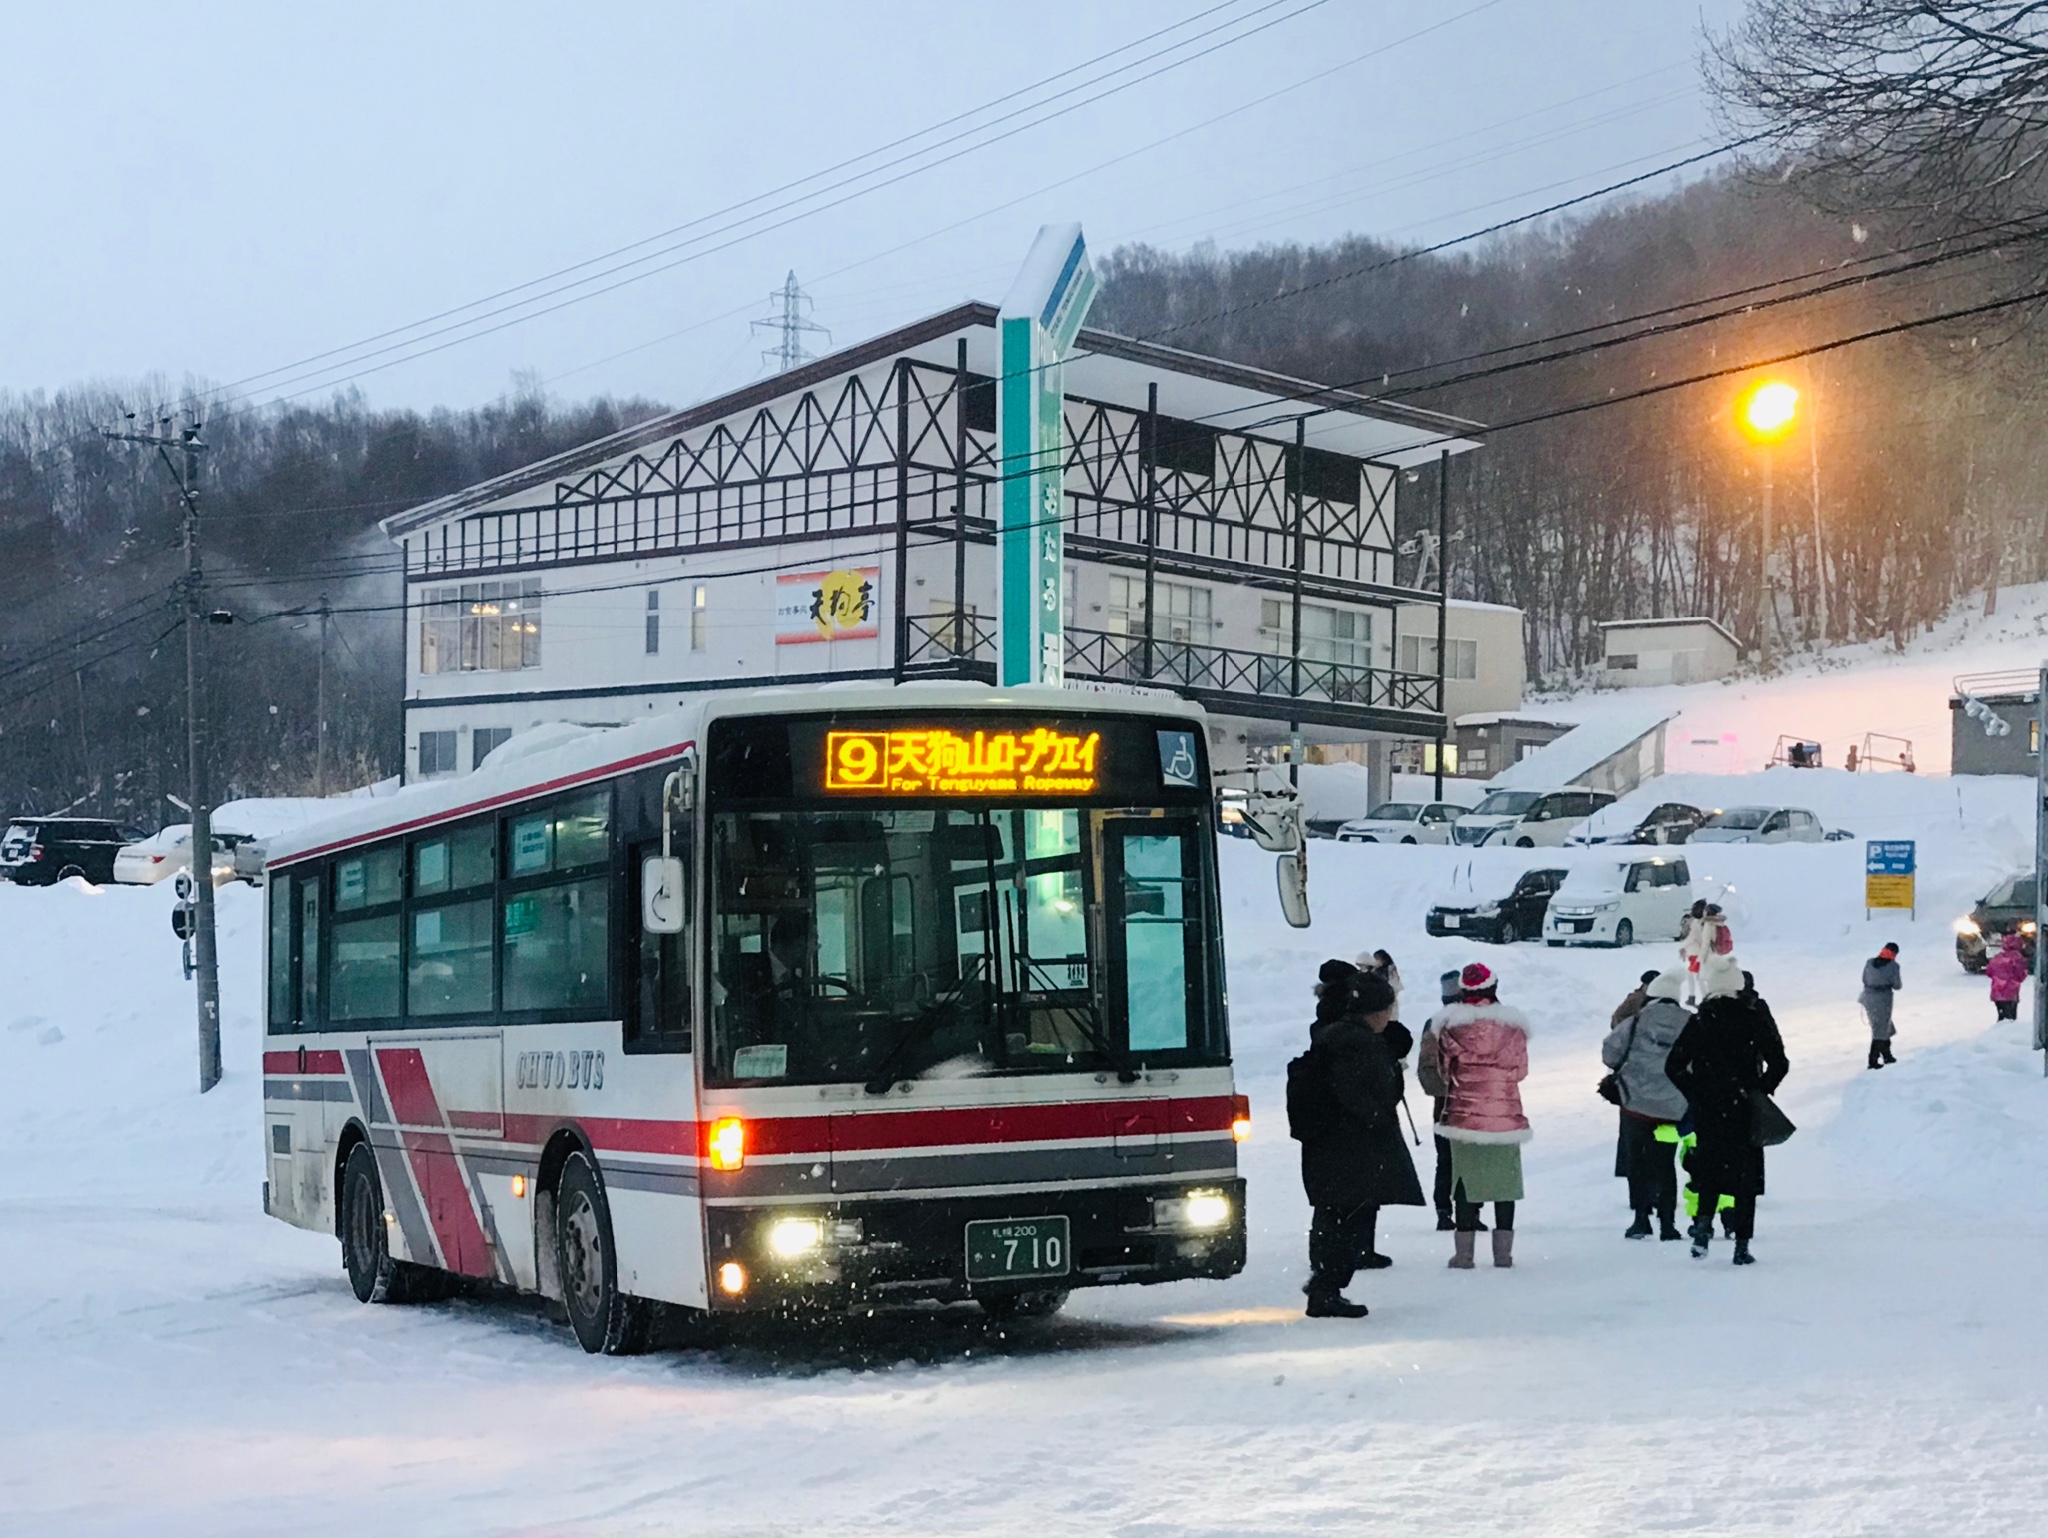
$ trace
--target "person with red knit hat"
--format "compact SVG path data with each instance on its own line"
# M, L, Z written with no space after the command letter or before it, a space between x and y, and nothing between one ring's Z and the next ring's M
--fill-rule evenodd
M1451 1146L1455 1230L1452 1269L1473 1269L1481 1203L1493 1201L1492 1260L1497 1268L1512 1267L1515 1203L1524 1196L1520 1147L1532 1134L1518 1090L1528 1071L1526 1016L1499 1002L1497 978L1486 964L1475 962L1462 970L1462 998L1436 1016L1430 1049L1433 1071L1445 1088L1445 1107L1439 1130Z

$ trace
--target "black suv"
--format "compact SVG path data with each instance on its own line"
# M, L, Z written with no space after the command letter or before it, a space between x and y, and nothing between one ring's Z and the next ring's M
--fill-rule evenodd
M24 817L14 819L0 836L0 876L18 885L48 886L75 874L99 885L113 881L113 861L117 850L146 836L137 830L100 819L61 817Z
M2036 880L2030 872L2006 878L1985 895L1967 916L1955 922L1956 955L1966 972L1981 973L1986 970L1991 952L2000 947L2004 935L2017 932L2022 938L2022 949L2032 967L2036 940Z
M1432 936L1469 937L1493 943L1511 943L1541 935L1548 904L1568 873L1563 869L1546 868L1528 871L1519 878L1511 892L1497 901L1466 904L1440 904L1432 908L1426 919L1426 930Z

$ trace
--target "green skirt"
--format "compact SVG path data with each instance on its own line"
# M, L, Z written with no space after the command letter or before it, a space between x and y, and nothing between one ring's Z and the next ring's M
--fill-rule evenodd
M1524 1199L1520 1144L1475 1144L1451 1139L1450 1143L1453 1186L1463 1185L1464 1200L1472 1203L1518 1201Z

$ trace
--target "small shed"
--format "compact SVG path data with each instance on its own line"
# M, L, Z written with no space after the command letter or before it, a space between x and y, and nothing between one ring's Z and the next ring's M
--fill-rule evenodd
M1549 790L1572 786L1609 791L1618 797L1665 772L1666 728L1675 711L1615 711L1580 726L1501 771L1488 782L1491 789Z
M1625 687L1692 683L1722 678L1735 670L1742 649L1733 634L1718 622L1705 616L1668 618L1609 622L1602 625L1604 648L1602 671L1605 682Z
M1573 730L1573 725L1507 712L1488 711L1458 716L1454 728L1459 774L1484 779L1508 767Z
M2038 671L2017 670L2008 672L1961 675L1954 679L1951 698L1952 742L1951 774L2035 776L2039 742Z

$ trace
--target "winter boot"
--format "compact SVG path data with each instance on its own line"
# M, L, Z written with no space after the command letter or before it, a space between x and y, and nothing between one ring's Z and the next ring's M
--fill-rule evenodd
M1624 1237L1631 1240L1648 1238L1653 1231L1648 1213L1638 1213L1630 1227L1625 1232Z
M1874 1071L1883 1067L1882 1043L1874 1038L1870 1047L1867 1062L1867 1068Z
M1359 1262L1360 1268L1367 1271L1390 1268L1394 1263L1391 1258L1374 1250L1364 1255Z
M1734 1243L1733 1265L1744 1266L1754 1264L1754 1258L1749 1251L1749 1242L1747 1238L1738 1237Z
M1660 1214L1659 1241L1677 1241L1684 1237L1681 1231L1675 1223L1674 1215L1670 1213Z
M1713 1219L1709 1216L1702 1218L1695 1222L1691 1230L1691 1254L1693 1258L1702 1258L1708 1254L1713 1233Z
M1451 1269L1473 1269L1475 1265L1476 1232L1460 1230L1454 1234L1454 1255L1448 1264Z
M1447 1209L1441 1209L1437 1215L1437 1232L1455 1232L1455 1221L1452 1212Z
M1496 1227L1491 1234L1493 1263L1496 1268L1512 1268L1513 1262L1514 1230Z
M1897 1060L1893 1052L1890 1038L1886 1038L1881 1044L1881 1049L1883 1062L1888 1065L1895 1064Z
M1305 1316L1312 1318L1363 1318L1369 1314L1368 1306L1348 1299L1337 1289L1320 1287L1309 1290Z

